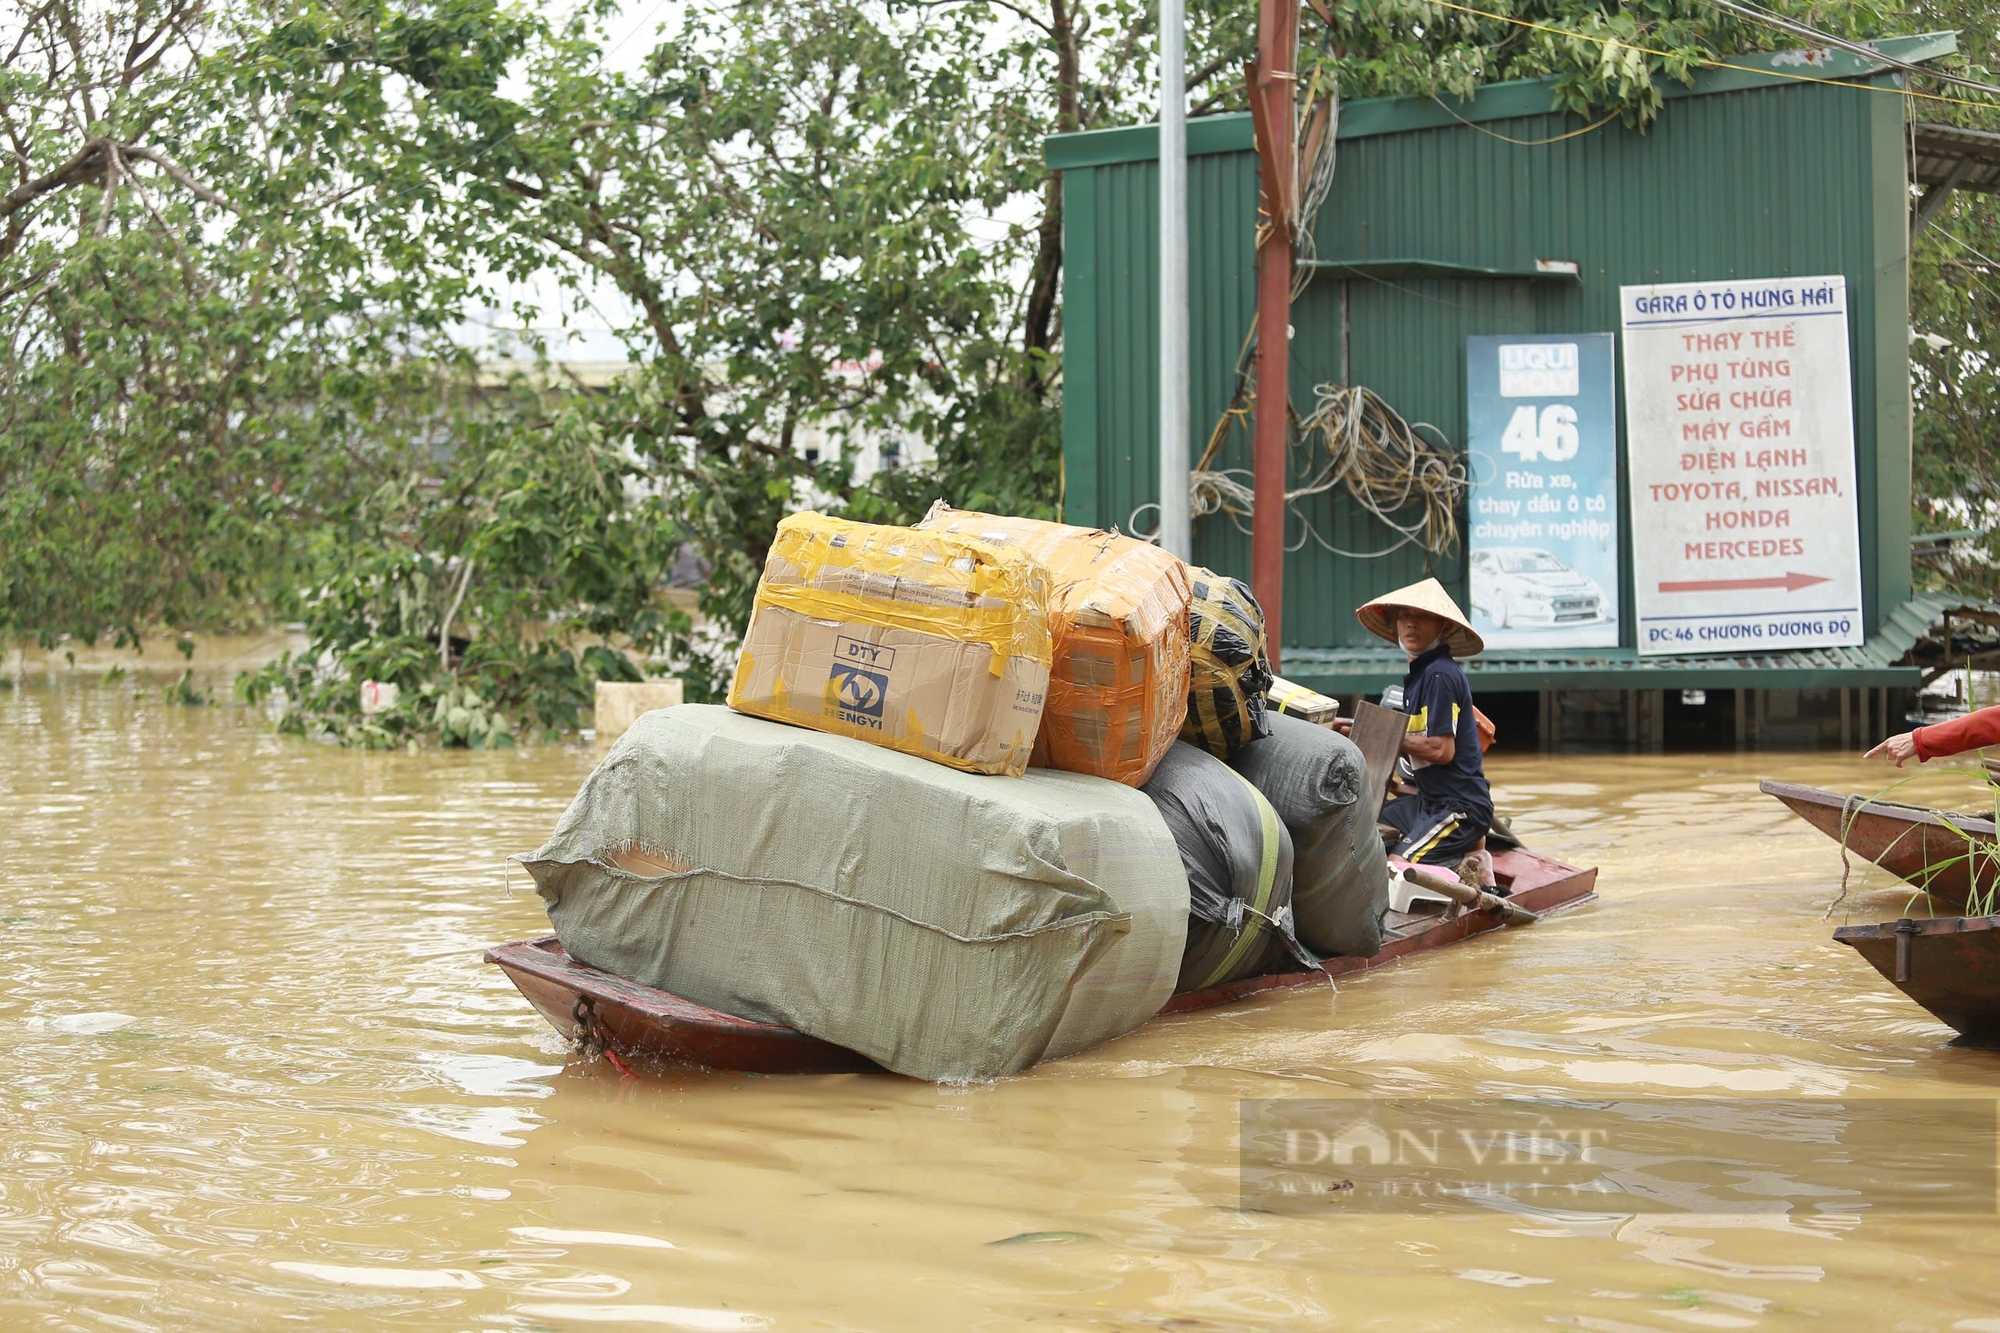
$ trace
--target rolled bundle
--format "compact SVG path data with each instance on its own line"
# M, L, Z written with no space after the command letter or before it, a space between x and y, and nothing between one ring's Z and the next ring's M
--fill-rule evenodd
M1291 903L1299 940L1320 955L1372 956L1381 949L1383 917L1388 908L1389 873L1384 844L1375 826L1373 805L1366 797L1366 767L1358 747L1340 733L1275 712L1270 717L1271 735L1238 753L1233 765L1272 805L1291 835L1295 856Z
M1175 993L1198 990L1261 974L1299 952L1290 919L1294 852L1289 834L1273 808L1249 781L1198 747L1180 742L1169 749L1143 790L1153 801L1177 843L1190 894L1187 939Z

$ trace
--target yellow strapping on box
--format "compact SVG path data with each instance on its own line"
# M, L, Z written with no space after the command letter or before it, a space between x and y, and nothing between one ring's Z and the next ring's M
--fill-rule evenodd
M777 606L826 621L856 621L987 644L995 650L990 673L1002 675L1008 658L1023 657L1046 666L1051 662L1052 646L1047 614L1048 576L1038 562L1020 550L954 534L864 524L808 512L792 515L779 524L756 597L756 607Z

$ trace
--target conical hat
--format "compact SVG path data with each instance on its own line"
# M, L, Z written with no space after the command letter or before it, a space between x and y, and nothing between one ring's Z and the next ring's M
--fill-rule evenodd
M1361 624L1372 633L1393 643L1398 642L1393 611L1398 608L1408 608L1436 614L1449 624L1444 638L1455 658L1467 658L1483 652L1483 641L1443 586L1434 578L1428 578L1377 598L1359 608L1356 613Z

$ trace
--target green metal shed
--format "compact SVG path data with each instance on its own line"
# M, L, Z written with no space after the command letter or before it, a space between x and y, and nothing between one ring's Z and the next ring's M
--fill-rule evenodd
M1908 141L1900 75L1860 57L1826 50L1737 58L1738 69L1702 71L1692 88L1665 83L1666 107L1646 134L1555 112L1546 82L1497 84L1462 102L1416 97L1349 103L1342 110L1334 187L1315 228L1313 273L1293 305L1292 398L1303 414L1321 383L1367 385L1411 420L1434 423L1459 448L1466 439L1464 338L1472 334L1618 331L1620 284L1840 273L1847 277L1866 642L1862 646L1738 656L1638 657L1628 617L1621 647L1534 654L1491 652L1473 663L1476 687L1486 691L1914 688L1919 671L1896 664L1933 621L1931 599L1913 599L1910 570L1910 411L1908 341ZM1147 125L1050 138L1046 161L1065 175L1064 398L1065 515L1073 522L1130 529L1151 526L1140 510L1157 499L1157 127ZM1247 114L1198 119L1189 123L1193 457L1234 393L1238 354L1253 323L1257 163ZM1364 634L1352 609L1373 595L1433 573L1465 601L1465 551L1438 562L1413 546L1374 559L1336 554L1309 540L1286 557L1283 666L1287 676L1329 691L1376 690L1402 676L1402 655ZM1375 553L1394 537L1341 491L1299 502L1319 534L1346 553ZM1222 514L1195 522L1196 560L1247 578L1250 541ZM1951 33L1880 41L1878 50L1907 62L1954 51ZM1248 432L1237 432L1219 466L1249 468ZM1620 489L1626 489L1623 402L1618 429ZM1631 504L1621 512L1620 549L1630 553ZM1620 604L1632 606L1630 558L1625 559ZM1549 259L1575 262L1577 273L1547 272Z

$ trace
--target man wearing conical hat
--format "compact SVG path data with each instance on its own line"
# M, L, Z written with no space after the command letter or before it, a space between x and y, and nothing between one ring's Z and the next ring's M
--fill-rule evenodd
M1491 884L1490 862L1482 847L1493 817L1490 788L1484 776L1472 692L1457 659L1483 652L1483 642L1443 586L1432 577L1384 595L1359 608L1357 618L1372 633L1399 645L1410 659L1403 685L1403 708L1410 716L1401 751L1413 767L1417 794L1388 801L1378 816L1392 853L1409 861L1455 867L1477 852L1474 869L1482 885Z

